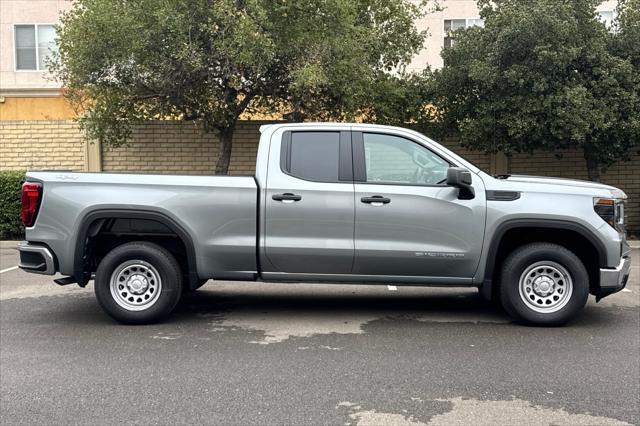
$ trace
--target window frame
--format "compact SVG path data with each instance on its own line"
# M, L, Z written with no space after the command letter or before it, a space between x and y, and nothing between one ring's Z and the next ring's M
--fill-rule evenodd
M439 184L425 184L413 183L391 182L368 182L366 174L366 156L364 146L364 134L386 135L404 139L421 147L448 164L449 168L458 166L449 160L413 138L391 132L377 131L352 131L353 162L353 171L354 183L372 185L404 186L419 187L447 187L446 182Z
M13 46L14 72L41 73L47 73L49 69L41 69L39 57L40 51L38 36L38 27L43 26L49 26L53 27L55 32L56 23L13 23ZM34 28L35 49L36 53L36 69L18 69L18 60L17 39L16 35L18 26L33 26Z
M309 182L324 183L330 183L353 184L354 179L353 170L352 145L352 140L351 131L347 130L332 130L328 129L316 130L288 130L283 133L281 141L280 156L280 169L282 173L293 178ZM295 175L291 173L292 133L339 133L339 139L338 174L338 180L315 180Z
M445 49L445 40L447 37L448 32L445 29L445 21L464 20L465 22L465 29L469 28L468 21L471 20L476 20L483 19L479 16L475 16L473 17L451 17L443 18L442 21L442 30L443 28L442 37L442 44L441 42L442 49ZM484 20L483 22L483 27L484 25Z

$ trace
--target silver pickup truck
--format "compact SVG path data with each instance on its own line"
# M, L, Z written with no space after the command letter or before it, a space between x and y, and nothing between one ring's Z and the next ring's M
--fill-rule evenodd
M26 241L20 245L20 267L27 272L66 275L55 282L84 286L93 278L97 300L108 314L122 323L152 323L168 317L185 291L193 291L209 279L246 281L369 283L433 286L477 287L484 299L497 301L519 322L544 325L561 325L576 315L592 293L599 299L624 288L630 269L630 249L624 237L625 193L617 188L591 182L524 176L492 176L416 131L386 126L334 123L264 125L261 129L255 177L157 175L50 172L28 172L22 195L22 219L26 227Z

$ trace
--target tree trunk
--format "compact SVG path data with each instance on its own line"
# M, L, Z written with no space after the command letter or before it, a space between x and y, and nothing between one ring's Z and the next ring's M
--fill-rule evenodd
M600 169L599 164L596 158L591 146L587 144L584 147L584 157L586 161L586 165L588 177L589 181L600 182Z
M304 121L304 117L301 110L301 101L298 99L294 99L293 104L293 110L285 115L285 119L289 122L296 123L300 123Z
M235 124L235 122L233 125L220 131L219 138L219 151L218 158L215 169L215 175L227 175L228 173L232 150L232 142Z

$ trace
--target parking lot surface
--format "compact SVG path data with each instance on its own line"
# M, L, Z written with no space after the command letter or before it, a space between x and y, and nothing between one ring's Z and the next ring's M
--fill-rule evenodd
M210 282L196 292L185 296L169 322L150 326L122 326L109 319L96 304L91 283L85 290L74 286L58 287L49 277L32 275L13 268L18 261L13 249L3 248L0 254L0 346L0 423L5 424L114 424L167 424L171 423L396 425L499 424L640 424L640 251L634 250L631 280L626 289L596 304L593 296L577 320L562 328L523 327L512 323L506 316L480 300L476 290L356 285L322 285Z

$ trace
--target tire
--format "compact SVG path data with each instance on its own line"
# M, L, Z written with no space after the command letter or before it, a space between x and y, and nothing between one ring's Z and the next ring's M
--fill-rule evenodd
M182 292L182 274L179 264L169 251L158 245L148 242L130 242L117 247L112 250L103 258L98 267L95 276L95 294L100 305L107 314L116 320L124 324L149 324L161 321L169 316L180 299Z
M589 293L589 277L585 266L577 256L565 247L555 244L542 242L527 244L517 249L509 255L503 264L500 280L500 300L505 311L518 322L531 325L548 326L558 326L567 323L585 306Z

